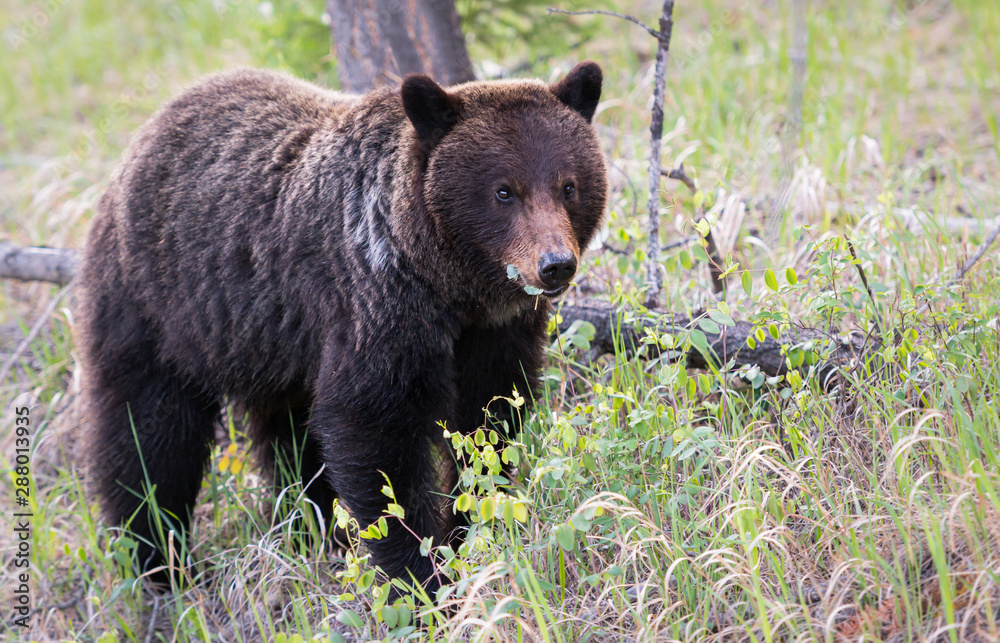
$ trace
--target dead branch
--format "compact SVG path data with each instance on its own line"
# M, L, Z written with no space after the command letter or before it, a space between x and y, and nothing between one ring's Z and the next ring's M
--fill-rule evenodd
M725 292L725 278L723 274L722 260L711 229L705 236L707 254L709 258L709 267L713 291L717 294ZM680 181L695 195L698 191L697 185L692 177L686 174L682 162L679 167L668 170L661 170L662 175L668 178ZM704 219L704 211L698 207L697 220Z
M27 334L0 368L0 382L4 381L7 375L30 345L46 325L59 303L71 288L73 284L66 284L59 292L49 303L45 310Z
M649 290L647 294L647 306L653 307L657 305L661 287L660 262L660 214L659 209L660 161L664 114L663 108L666 80L666 70L673 24L672 16L674 5L674 0L664 0L662 14L659 20L660 29L656 34L658 45L654 70L654 96L650 129L651 136L650 155L648 210L649 223L648 278Z
M852 259L872 306L874 315L873 319L876 330L881 337L882 333L882 325L880 321L881 316L879 311L877 302L874 298L872 290L863 267L857 255L852 242L845 237L846 242Z
M633 16L612 11L600 10L569 11L556 8L548 8L548 14L556 13L568 15L605 15L623 19L639 26L655 38L659 38L660 34L654 29L648 26Z
M956 271L953 281L960 281L983 256L988 248L994 243L1000 233L1000 220L998 223L984 240L979 249L973 256L962 265L960 269Z
M20 247L7 243L0 243L0 278L9 278L27 281L40 281L61 284L67 284L77 268L78 258L75 252L71 250L37 247Z
M682 163L679 167L668 170L664 169L661 170L661 174L666 177L671 179L681 181L694 195L698 191L697 186L693 179L686 174Z

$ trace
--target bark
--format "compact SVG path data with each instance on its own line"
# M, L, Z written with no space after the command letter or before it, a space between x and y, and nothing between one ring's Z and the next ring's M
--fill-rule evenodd
M62 284L67 284L75 272L78 262L78 258L75 252L70 250L36 247L20 247L5 243L0 243L0 278L10 278L28 281L41 281Z
M474 75L453 0L327 0L327 10L331 18L331 31L339 65L341 86L346 91L360 93L384 85L397 83L408 73L425 73L445 86L473 80Z

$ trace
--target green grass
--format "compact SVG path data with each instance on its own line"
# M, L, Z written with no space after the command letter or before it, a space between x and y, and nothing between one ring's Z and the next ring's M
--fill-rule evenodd
M664 256L664 307L743 319L786 338L794 324L868 333L884 342L878 360L844 370L840 388L827 394L811 378L810 362L824 347L803 347L788 356L799 368L780 382L733 370L700 371L662 360L608 355L589 360L584 332L551 347L544 391L516 444L493 444L487 431L456 444L465 466L460 498L476 525L464 547L442 552L455 583L439 605L419 595L390 605L361 548L348 553L323 550L294 535L296 523L277 513L233 421L227 444L215 451L190 540L191 586L154 600L120 564L131 543L102 526L79 464L82 439L76 363L66 299L0 386L3 427L14 427L14 406L32 405L32 628L12 629L4 602L6 637L41 641L256 640L693 641L991 641L1000 639L1000 333L1000 251L990 251L961 282L949 281L998 215L1000 56L991 40L1000 28L1000 6L971 0L809 2L807 71L800 150L786 148L793 34L791 1L678 3L667 87L664 165L682 159L701 189L696 196L674 181L662 184L664 241L690 236L698 207L708 210L728 261L737 262L723 305L711 293L708 272L695 247L674 248ZM243 63L281 68L332 86L336 75L316 2L281 5L269 19L256 3L69 1L1 6L0 95L0 240L80 248L99 193L130 135L162 101L203 74ZM531 37L528 45L512 46L509 29L529 28L521 17L496 29L476 18L472 57L513 66L532 60L527 73L549 80L583 57L600 61L606 72L605 100L595 120L611 167L610 244L627 251L592 253L583 276L629 314L643 299L644 213L653 41L638 28L610 18L546 18L544 5L530 5ZM57 292L47 285L4 282L0 284L0 362L7 357ZM12 521L0 531L5 602L20 570L10 563L17 546ZM490 473L502 457L518 461L518 480L497 488ZM843 238L852 241L876 298L868 300ZM0 467L13 472L14 434L2 432ZM664 347L698 344L696 333L650 337ZM46 24L13 48L12 39L41 10ZM950 232L944 217L969 217L969 231ZM14 498L14 473L2 477L0 498ZM619 8L655 25L653 8ZM907 226L907 212L926 212L922 230ZM285 491L293 509L304 509L296 486ZM565 51L578 37L590 38L572 54Z

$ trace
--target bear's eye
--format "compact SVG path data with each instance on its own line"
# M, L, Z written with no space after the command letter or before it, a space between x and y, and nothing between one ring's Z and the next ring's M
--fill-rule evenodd
M510 203L513 199L513 194L511 189L507 186L502 186L497 189L495 194L498 201L502 203Z
M573 196L575 192L575 186L572 182L568 182L564 185L563 190L564 196L568 198Z

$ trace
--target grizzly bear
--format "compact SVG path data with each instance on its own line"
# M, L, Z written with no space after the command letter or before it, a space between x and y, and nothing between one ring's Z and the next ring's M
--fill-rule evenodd
M601 94L602 74L597 64L586 61L552 86L526 80L473 82L444 89L427 76L410 74L400 85L357 96L334 92L273 72L241 70L208 77L165 105L137 132L102 198L89 236L82 271L78 325L89 433L89 469L107 520L139 536L138 565L147 571L164 563L163 524L184 536L208 461L222 405L231 403L245 421L266 472L280 456L299 463L302 482L329 526L335 497L364 528L384 514L388 500L381 491L387 476L404 511L405 527L391 522L386 538L367 541L373 562L391 577L415 578L431 590L441 585L432 557L421 555L421 538L447 543L459 523L448 497L457 476L439 422L452 431L470 432L483 425L489 401L517 390L527 398L536 390L552 299L566 290L606 208L605 164L591 122Z

